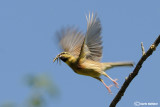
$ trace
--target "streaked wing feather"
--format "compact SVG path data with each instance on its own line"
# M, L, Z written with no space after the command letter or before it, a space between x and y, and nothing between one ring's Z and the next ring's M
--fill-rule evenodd
M101 33L101 26L99 18L97 18L97 15L93 16L93 12L91 16L90 13L87 19L87 30L85 38L86 40L86 44L90 52L86 52L90 54L87 54L87 59L93 60L96 61L100 61L102 56L102 46L101 35L100 37Z
M63 29L57 33L57 35L59 39L59 43L61 47L65 52L69 52L71 54L76 57L79 56L82 44L84 39L84 36L81 31L80 33L76 28L71 27L69 28Z

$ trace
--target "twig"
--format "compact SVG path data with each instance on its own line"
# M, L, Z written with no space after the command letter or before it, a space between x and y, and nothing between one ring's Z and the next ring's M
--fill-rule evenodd
M155 41L150 47L148 51L143 55L137 64L135 68L132 73L130 73L128 77L123 84L121 88L113 100L110 105L110 107L115 107L118 102L119 102L121 98L124 94L127 88L131 82L135 77L138 73L140 69L141 68L143 63L153 52L156 48L160 42L160 34L157 39ZM143 52L143 49L142 50Z
M145 50L144 49L143 42L141 42L141 43L142 55L145 55Z

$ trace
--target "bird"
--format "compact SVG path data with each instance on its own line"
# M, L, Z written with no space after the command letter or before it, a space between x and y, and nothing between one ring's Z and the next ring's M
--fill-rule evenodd
M102 42L101 31L102 29L100 20L98 16L97 17L97 13L93 14L93 12L86 16L87 24L87 29L86 33L82 33L84 32L78 30L77 28L73 27L62 28L60 31L56 32L56 37L58 38L58 42L60 47L63 51L54 58L53 61L54 63L57 59L57 62L62 60L65 63L76 73L78 74L92 77L98 80L103 83L103 84L107 89L109 93L112 93L110 88L114 85L118 88L119 83L118 85L117 81L119 79L112 79L105 71L114 67L124 66L128 66L130 67L134 65L133 62L130 61L126 62L101 62L102 54L102 47L103 49ZM101 75L103 75L110 79L114 84L108 85L106 85L104 81L101 77Z

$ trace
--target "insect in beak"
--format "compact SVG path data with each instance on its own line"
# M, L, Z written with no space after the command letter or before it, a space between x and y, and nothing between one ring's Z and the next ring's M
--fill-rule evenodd
M53 64L57 59L57 64L59 62L60 65L61 63L61 59L60 61L61 54L57 55L53 60Z

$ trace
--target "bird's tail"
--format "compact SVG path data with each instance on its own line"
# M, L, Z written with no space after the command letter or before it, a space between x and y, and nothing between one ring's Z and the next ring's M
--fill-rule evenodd
M130 66L134 66L134 63L132 62L106 62L108 63L103 63L105 68L103 69L105 70L109 69L113 67L127 66L132 67Z

